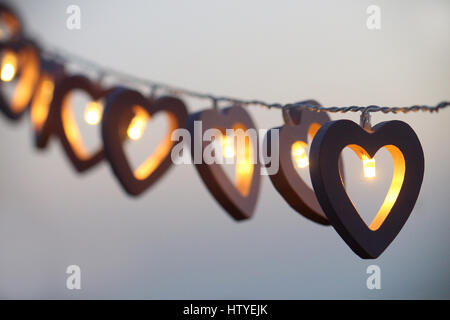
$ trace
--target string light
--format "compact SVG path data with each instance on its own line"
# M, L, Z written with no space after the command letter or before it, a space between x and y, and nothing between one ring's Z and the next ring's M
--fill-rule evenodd
M2 81L7 82L13 80L16 74L17 66L17 56L14 52L10 51L6 51L3 57L1 65L0 78Z
M353 105L340 107L336 106L328 107L319 106L312 104L305 104L301 102L282 104L284 103L272 103L254 99L249 100L225 96L208 94L174 86L169 84L143 78L108 67L103 66L89 59L83 57L65 49L54 46L47 43L47 47L52 48L44 50L49 56L53 56L57 59L62 56L88 68L93 68L102 72L113 75L118 78L139 83L150 86L154 89L160 89L177 93L175 94L201 99L209 99L216 103L221 102L226 102L243 106L247 106L252 105L265 107L269 109L294 109L321 112L339 113L358 112L368 111L369 112L396 113L400 112L404 113L420 111L429 112L438 112L439 110L450 106L450 101L443 101L434 106L420 105L415 105L403 107L393 107L372 105L368 106L361 106Z
M372 233L375 238L357 242L368 234L358 232L365 227L361 219L361 227L355 227L354 219L349 225L353 228L346 230L345 223L339 222L349 216L347 208L353 208L347 197L327 195L335 188L340 196L345 193L343 182L339 177L339 167L330 165L332 171L328 170L328 160L337 154L339 145L336 141L336 136L340 139L353 136L355 123L334 121L333 127L337 123L344 123L339 129L346 134L340 135L334 129L321 134L320 145L312 143L310 151L312 160L311 177L317 199L329 221L354 251L364 258L376 258L394 238L408 217L419 192L423 176L423 151L416 135L408 125L398 121L392 121L383 127L392 126L392 132L398 133L399 139L394 140L399 146L386 146L394 160L394 176L390 188L381 208L369 229L375 231L386 221L388 238L383 238L376 233ZM176 95L183 95L199 98L212 99L216 110L219 102L228 102L234 105L258 105L270 108L285 110L293 109L323 112L362 112L361 131L366 135L363 129L370 132L370 112L390 113L423 111L436 112L450 105L450 101L444 101L435 106L383 107L373 105L367 106L324 107L313 104L305 104L300 102L287 104L269 103L259 100L244 100L228 97L210 95L141 79L118 72L101 68L96 64L78 57L79 61L83 61L101 71L112 73L124 78L133 79L156 88L162 88ZM245 144L244 157L240 158L239 139L235 144L234 137L222 135L220 140L224 158L237 158L235 187L243 197L228 197L225 192L216 197L228 211L234 210L233 217L241 219L250 218L259 192L250 192L253 180L259 188L259 179L252 179L259 176L259 166L254 170L253 160L257 160L258 154L246 140ZM0 80L8 82L14 79L20 66L20 79L27 80L23 86L19 81L19 88L24 87L31 93L35 88L29 83L33 78L33 70L27 72L27 60L33 60L29 54L19 56L10 50L5 50L0 66ZM167 169L170 160L168 156L172 146L167 139L159 150L134 172L135 179L152 181L151 173L162 163ZM143 136L150 114L141 107L133 106L134 116L127 127L127 135L132 140L138 140ZM80 142L78 129L74 120L66 123L70 109L62 108L63 128L70 146L78 158L87 158L84 153L76 150L84 146L75 142ZM298 168L307 168L309 164L307 148L308 144L302 141L296 141L291 148L291 156ZM92 101L87 104L84 116L85 121L91 125L97 125L102 121L103 105L98 101ZM369 179L376 177L375 160L366 154L361 155L364 176ZM55 84L43 81L39 100L47 102L51 99ZM18 99L27 103L18 103L25 109L28 104L28 96L19 90ZM48 108L42 108L36 116L42 123L48 113ZM400 215L400 219L385 220L395 205L396 215ZM53 59L66 61L57 52L45 51ZM398 198L405 181L409 183L404 196ZM211 186L208 180L207 188L222 187L219 181ZM320 126L313 126L310 136L314 136ZM241 205L252 208L249 210L235 209ZM412 169L405 171L407 159ZM179 121L170 131L185 123ZM376 136L386 140L386 135L381 134ZM327 169L322 171L317 163L323 166ZM369 146L377 146L368 140ZM403 149L408 158L404 160ZM327 126L324 130L329 130L332 126ZM92 157L96 161L102 157ZM323 187L331 185L330 190ZM78 58L69 53L67 56ZM0 28L0 37L4 36ZM326 161L319 161L321 156ZM337 184L332 180L338 178ZM337 162L338 158L330 159ZM202 171L210 170L203 167ZM357 231L352 235L352 229ZM122 129L120 139L122 143ZM326 134L332 137L327 139ZM210 180L210 176L204 175Z
M306 143L302 141L296 141L292 146L292 157L293 155L295 161L298 168L304 168L308 167L309 163L308 154L307 156L306 147Z
M98 101L92 101L87 104L84 114L84 118L86 122L90 125L96 125L100 123L102 117L103 107L102 103Z
M133 110L135 110L135 115L131 121L129 127L128 125L127 133L128 137L132 140L138 140L142 137L143 133L145 130L148 119L150 118L147 112L141 108L137 107Z
M363 155L362 158L363 162L363 166L364 176L369 179L374 178L376 175L375 159L374 158L370 158L366 155Z

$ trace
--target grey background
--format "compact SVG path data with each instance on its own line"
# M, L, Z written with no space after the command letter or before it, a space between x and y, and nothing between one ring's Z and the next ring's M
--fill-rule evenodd
M192 166L175 167L151 190L137 200L124 195L105 162L82 177L76 174L67 160L59 142L54 140L46 152L36 152L32 146L29 119L15 125L0 117L0 298L180 298L223 299L377 298L450 298L450 256L448 246L450 221L448 187L449 177L449 110L437 114L373 115L373 123L394 118L407 121L415 130L422 142L426 160L425 178L417 206L399 236L380 258L374 261L361 260L350 250L333 229L315 225L291 210L265 176L256 214L249 222L233 222L209 194ZM13 1L26 21L28 30L54 44L106 65L141 76L207 92L279 102L315 98L325 105L393 105L434 104L449 97L450 1L146 1ZM349 191L363 210L376 212L388 184L390 159L382 154L377 168L381 183L369 184L361 178L361 164L349 153L345 158L351 186ZM261 129L281 124L280 111L251 108L250 112ZM75 263L82 268L82 291L70 291L65 288L65 268ZM66 7L70 4L80 5L82 14L82 29L75 31L66 30ZM382 291L366 289L366 268L371 264L380 265L382 272ZM366 29L366 7L374 3L381 7L382 30L372 31ZM208 106L208 101L188 101L191 112ZM333 115L332 119L347 118L359 121L356 114Z

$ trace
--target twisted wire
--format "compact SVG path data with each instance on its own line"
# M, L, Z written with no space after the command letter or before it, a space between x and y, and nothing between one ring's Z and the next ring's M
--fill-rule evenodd
M199 92L174 86L164 83L138 77L127 73L103 66L97 63L68 51L53 46L53 48L44 50L45 54L65 64L70 60L77 62L82 65L95 69L100 75L111 75L121 79L125 79L143 84L150 87L153 91L159 89L166 90L176 95L202 99L208 99L212 101L213 106L217 108L218 103L223 102L245 106L258 106L265 107L269 109L295 109L322 112L338 113L357 112L361 112L366 115L372 112L393 113L405 113L422 111L427 112L438 112L439 110L450 106L450 101L443 101L434 106L422 105L418 105L398 107L393 107L373 105L367 106L337 106L327 107L307 104L300 102L284 104L280 103L269 103L258 99L248 100Z

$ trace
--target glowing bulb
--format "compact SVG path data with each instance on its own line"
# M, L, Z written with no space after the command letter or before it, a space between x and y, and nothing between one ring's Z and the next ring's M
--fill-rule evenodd
M10 51L7 51L4 55L1 65L0 78L3 81L7 82L11 81L14 77L16 73L17 63L17 58L16 54Z
M84 118L86 122L90 125L97 125L101 120L103 110L103 106L100 102L96 101L92 101L87 104L84 114Z
M224 158L233 158L235 155L234 142L232 138L225 135L222 135L221 140L222 147L222 151Z
M136 114L132 120L131 121L129 127L128 125L127 133L128 137L132 140L139 140L142 136L146 126L147 121L149 117L147 113L147 112L140 108L136 108Z
M306 145L307 144L301 141L296 141L292 146L292 155L297 165L297 167L302 168L306 168L309 164L308 156L306 151L305 149Z
M363 164L364 176L367 178L374 178L376 175L375 163L375 159L369 157L365 155L363 155L362 160L363 160Z

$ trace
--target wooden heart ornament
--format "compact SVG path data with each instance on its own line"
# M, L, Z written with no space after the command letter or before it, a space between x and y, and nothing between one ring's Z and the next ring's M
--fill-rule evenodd
M424 171L424 157L422 147L416 134L408 124L400 121L391 121L379 123L369 132L350 120L340 120L326 123L318 131L312 143L310 151L310 172L313 185L318 200L324 212L335 229L352 250L362 258L369 259L377 258L389 245L401 230L413 209L421 187ZM394 167L393 179L385 200L371 224L367 226L361 217L346 193L339 171L338 161L341 151L346 147L350 147L360 159L372 159L377 151L383 147L389 151L393 159Z
M0 109L10 120L18 120L28 108L30 100L34 92L38 79L40 70L39 55L39 51L36 45L30 41L26 40L4 43L0 43L0 50L1 54L0 59ZM11 100L6 97L3 91L7 85L13 85L13 91Z
M102 123L102 136L106 157L111 167L113 172L118 179L125 191L131 195L138 195L158 181L170 167L172 163L171 152L174 143L171 139L171 135L173 130L184 127L188 115L186 105L178 98L167 96L160 97L154 100L150 100L146 98L140 93L136 91L124 88L117 88L106 99L104 115ZM165 137L155 150L137 169L133 171L123 149L123 144L127 139L127 131L134 119L142 118L144 122L161 112L167 113L169 120L169 129Z
M203 151L210 147L214 141L219 141L224 137L228 138L226 135L226 129L234 129L238 134L242 134L249 129L253 129L256 132L256 127L248 113L241 106L234 106L221 110L207 110L196 113L190 116L189 124L189 128L192 138L191 153L196 167L203 181L210 192L226 211L236 220L241 220L250 218L253 214L256 204L260 187L260 165L257 158L258 139L256 133L252 141L247 137L242 137L245 141L244 149L245 157L241 157L242 160L236 159L236 178L234 184L227 175L221 164L217 162L207 163L203 156ZM204 139L206 130L215 129L219 132L219 136L217 136L210 141Z
M21 20L18 16L16 12L15 12L8 6L4 4L0 4L0 24L2 25L2 29L0 31L0 43L3 43L12 41L16 41L22 37L22 33L23 29Z
M55 89L51 109L56 115L56 124L58 135L61 141L66 154L76 170L81 173L92 167L101 161L104 157L103 147L91 154L86 149L81 137L78 126L74 117L71 106L71 95L75 89L86 93L92 98L91 102L96 102L105 97L111 91L106 89L84 76L78 75L65 77Z
M283 109L283 116L286 125L267 131L265 139L264 147L268 149L263 153L268 156L268 150L272 150L273 147L277 148L279 153L279 170L273 174L269 174L270 179L277 190L291 207L307 218L322 225L329 225L329 221L321 208L314 192L306 183L298 173L296 168L303 170L308 170L308 155L307 151L308 143L308 136L311 141L321 126L330 121L328 114L324 112L320 112L294 109ZM312 100L302 101L302 104L320 106L319 102ZM279 139L274 140L272 130L279 130ZM343 171L341 167L341 175L343 178Z
M39 79L34 93L30 103L30 108L31 120L33 129L35 146L39 149L45 148L51 135L56 133L56 115L55 108L51 108L54 95L55 89L60 84L64 77L64 66L51 60L45 59L41 59L41 70Z

